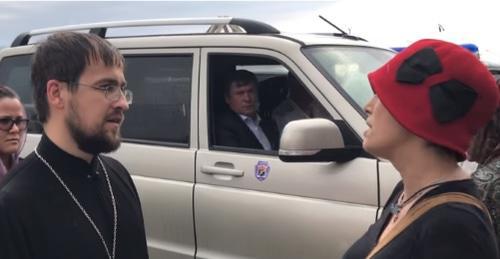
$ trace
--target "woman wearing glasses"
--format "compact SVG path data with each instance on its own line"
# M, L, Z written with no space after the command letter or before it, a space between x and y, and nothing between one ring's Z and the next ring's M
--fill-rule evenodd
M19 154L25 142L26 136L26 131L28 120L26 117L26 113L18 96L13 90L6 86L0 85L0 163L0 182L9 170L19 162Z

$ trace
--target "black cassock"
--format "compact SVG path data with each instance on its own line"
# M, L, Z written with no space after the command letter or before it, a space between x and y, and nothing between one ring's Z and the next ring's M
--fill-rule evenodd
M51 259L104 259L108 258L104 245L93 227L62 185L48 168L35 154L31 153L26 159L7 175L0 184L0 259L44 258ZM114 222L112 201L104 172L97 158L90 163L69 154L58 147L44 134L37 149L39 153L53 168L72 192L97 226L111 252L113 240L113 230ZM143 217L137 192L128 171L117 161L108 157L100 156L109 176L117 207L116 258L122 259L129 258L137 259L148 258Z

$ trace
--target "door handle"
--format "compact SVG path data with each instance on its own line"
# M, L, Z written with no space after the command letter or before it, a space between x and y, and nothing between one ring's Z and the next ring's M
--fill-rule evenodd
M221 175L227 175L239 177L242 177L244 174L243 170L227 168L220 167L214 166L203 166L202 165L201 172L206 174Z

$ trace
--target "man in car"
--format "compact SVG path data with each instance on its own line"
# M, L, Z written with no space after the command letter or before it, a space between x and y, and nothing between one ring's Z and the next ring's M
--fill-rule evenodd
M231 74L224 88L224 99L230 110L224 113L216 118L216 145L268 150L275 150L278 148L279 136L278 130L275 122L269 118L261 118L257 111L257 105L258 101L257 94L257 86L258 82L256 76L252 73L246 70L238 70Z

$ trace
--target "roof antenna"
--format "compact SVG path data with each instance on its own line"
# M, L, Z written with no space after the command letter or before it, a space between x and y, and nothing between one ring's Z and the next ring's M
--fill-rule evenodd
M438 28L439 32L445 31L444 27L440 24L438 24Z
M351 33L351 28L349 27L348 29L349 33L347 33L325 18L321 15L318 16L341 33L333 33L333 36L347 38L347 39L356 40L366 41L366 40L360 37L349 34Z
M332 26L340 32L341 32L342 35L349 35L344 31L328 20L321 15L319 15L320 18Z

